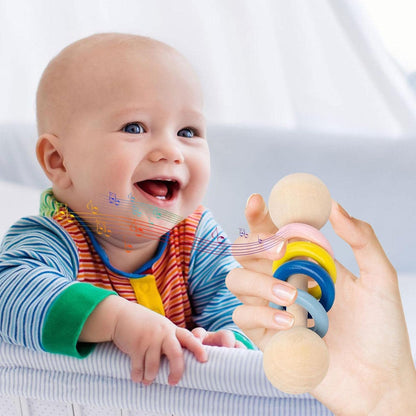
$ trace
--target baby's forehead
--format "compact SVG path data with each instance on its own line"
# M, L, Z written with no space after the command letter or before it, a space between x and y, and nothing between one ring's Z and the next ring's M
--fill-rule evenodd
M39 84L37 99L37 110L39 130L44 130L42 124L53 116L53 121L59 121L59 116L72 111L71 106L94 105L94 97L97 93L102 96L114 86L119 85L133 73L145 83L146 79L156 80L164 77L169 73L171 77L183 72L189 78L196 77L192 68L185 58L170 46L156 40L135 35L113 34L102 34L83 39L70 45L51 61L44 73Z
M67 67L67 71L70 72L69 79L96 78L101 74L108 76L114 75L119 79L123 74L123 69L140 71L141 68L152 66L164 66L165 63L175 61L176 66L179 64L184 67L189 66L186 60L175 50L169 46L153 39L134 36L132 37L107 37L95 39L87 39L79 44L75 43L73 47L63 51L64 55L63 60ZM144 71L141 75L145 75Z

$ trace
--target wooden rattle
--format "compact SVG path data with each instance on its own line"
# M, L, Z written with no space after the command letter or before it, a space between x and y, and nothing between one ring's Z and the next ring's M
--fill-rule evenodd
M334 285L336 273L332 250L327 240L319 230L328 220L331 208L331 197L328 190L322 181L311 174L299 173L285 176L273 187L269 199L269 209L272 220L279 229L279 233L288 235L289 241L284 258L273 263L273 276L282 280L286 280L299 290L295 303L286 309L295 316L295 324L291 329L279 332L272 337L264 349L263 364L265 373L270 382L277 388L287 393L296 394L312 391L325 377L329 364L329 356L326 344L322 338L328 330L327 312L333 304L335 295ZM316 324L313 328L307 328L308 312ZM308 289L308 277L312 278L318 285Z

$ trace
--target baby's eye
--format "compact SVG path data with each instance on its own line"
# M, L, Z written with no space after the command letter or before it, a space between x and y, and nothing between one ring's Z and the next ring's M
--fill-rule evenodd
M145 132L144 128L143 127L140 123L130 123L123 127L123 132L125 132L131 134L141 134Z
M183 137L191 138L195 136L193 135L196 135L195 131L191 128L185 128L178 131L177 135Z

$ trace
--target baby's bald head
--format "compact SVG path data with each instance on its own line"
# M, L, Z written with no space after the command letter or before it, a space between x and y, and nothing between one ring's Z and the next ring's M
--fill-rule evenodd
M39 136L45 133L53 133L58 135L69 126L72 117L83 112L91 106L100 106L105 98L105 92L113 87L115 77L122 80L124 71L131 70L132 59L129 57L134 56L134 63L137 76L152 73L153 69L149 70L151 64L161 62L165 70L170 66L164 62L174 62L180 69L184 77L192 78L199 87L199 83L195 74L183 56L170 46L153 39L136 35L113 33L106 33L93 35L75 42L64 49L49 63L43 73L38 87L36 101L37 124ZM146 68L147 72L140 69Z
M39 162L52 184L55 197L76 212L84 213L89 200L97 201L110 192L121 196L134 195L135 200L148 204L149 201L182 217L189 216L201 202L208 183L209 173L209 157L201 87L195 72L183 56L166 44L141 36L118 34L99 34L77 41L66 48L48 64L41 79L37 94L37 113L39 137L36 149ZM108 218L114 245L118 247L121 242L137 237L140 241L139 248L146 243L138 234L133 238L125 228L128 221L122 219L119 229L113 225L112 207L102 204L99 212ZM127 207L123 212L117 210L119 218L137 220ZM97 226L92 219L91 227Z

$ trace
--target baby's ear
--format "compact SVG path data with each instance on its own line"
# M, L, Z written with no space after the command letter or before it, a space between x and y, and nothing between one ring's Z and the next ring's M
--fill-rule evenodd
M68 188L71 184L71 180L65 166L63 155L61 149L61 139L53 134L45 133L39 137L36 147L36 152L37 158L42 168L52 184L62 189Z

